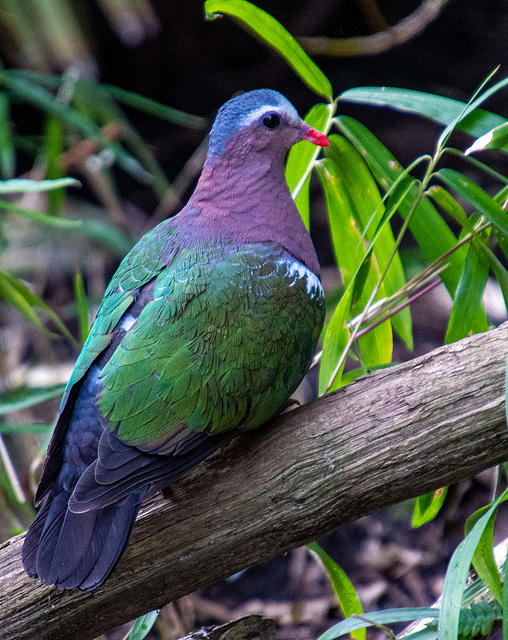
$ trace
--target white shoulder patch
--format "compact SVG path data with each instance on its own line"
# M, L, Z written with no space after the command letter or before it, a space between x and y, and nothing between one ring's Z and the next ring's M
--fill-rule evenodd
M284 260L287 266L289 276L295 276L299 279L305 279L306 291L311 297L324 297L324 291L318 277L307 267L298 261L296 260L290 261ZM294 286L296 279L295 282L289 286Z

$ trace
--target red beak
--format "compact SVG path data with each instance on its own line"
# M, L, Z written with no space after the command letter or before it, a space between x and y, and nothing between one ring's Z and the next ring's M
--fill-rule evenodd
M303 140L306 140L318 146L323 147L330 147L330 142L327 136L323 133L305 124L302 128Z

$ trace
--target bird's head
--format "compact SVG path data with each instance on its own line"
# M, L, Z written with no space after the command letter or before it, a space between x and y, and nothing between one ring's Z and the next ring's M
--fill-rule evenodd
M279 92L267 89L261 89L245 93L226 102L219 110L210 134L208 162L215 165L230 150L236 155L244 156L255 151L260 151L282 159L292 145L303 140L307 140L319 146L325 147L330 144L326 135L312 128L301 119L292 104Z

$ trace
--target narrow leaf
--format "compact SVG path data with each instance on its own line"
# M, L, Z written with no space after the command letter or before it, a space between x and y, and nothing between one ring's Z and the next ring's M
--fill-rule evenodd
M456 549L449 563L445 578L438 627L438 640L456 640L458 634L460 610L468 572L475 552L485 529L490 519L499 505L508 498L508 489L497 499L482 517L478 520L469 533Z
M107 84L100 84L99 86L107 91L113 97L120 102L136 109L165 120L181 125L196 129L205 129L207 125L206 119L195 115L189 114L180 110L170 107L159 102L138 94L119 87Z
M502 629L502 640L508 640L508 578L507 580L508 572L508 552L507 550L503 573L504 578L503 582L502 605L503 610Z
M442 505L443 505L448 491L448 487L444 487L434 491L417 497L414 506L411 526L417 528L425 524L434 519L441 509Z
M47 215L35 210L28 209L20 207L12 203L6 201L0 200L0 210L2 209L22 216L36 222L51 226L69 229L79 229L83 223L78 220L71 220Z
M464 153L467 155L480 151L492 149L502 149L508 152L508 122L493 129L476 140Z
M403 171L402 167L393 156L371 132L354 119L344 116L337 119L339 127L344 134L350 139L365 160L377 181L385 191L390 188ZM429 263L438 258L457 244L457 239L428 198L423 198L417 207L410 223L410 229ZM449 266L441 275L443 282L452 296L458 284L466 255L466 249L460 249L448 258ZM417 188L416 181L407 198L402 199L399 208L401 215L405 218L410 211Z
M318 166L318 173L325 192L333 245L337 263L342 273L345 286L348 287L358 276L358 280L353 284L354 292L358 291L355 285L363 273L367 273L364 285L357 303L353 295L353 306L357 309L363 309L376 285L380 275L378 264L373 261L370 270L368 262L364 263L368 271L361 270L358 274L358 269L362 263L366 248L360 240L360 231L354 219L351 196L346 187L341 167L337 166L332 160L327 158ZM393 339L390 321L387 321L361 338L358 343L363 357L367 366L383 364L391 360ZM387 296L383 283L376 296L376 300Z
M326 330L325 336L323 342L323 350L319 372L319 394L322 395L326 392L329 382L333 374L350 337L350 333L346 324L350 315L351 305L351 288L348 288L343 295L334 312ZM331 390L340 389L344 362L336 375Z
M482 189L468 178L462 174L452 169L441 169L435 175L456 192L483 215L508 239L508 213L502 209L498 203Z
M466 103L442 96L411 90L388 87L361 87L347 90L338 97L340 101L352 102L390 107L404 112L413 113L429 118L445 125L451 124L462 112L466 106ZM498 115L481 109L476 109L457 125L457 129L475 136L481 136L490 130L505 123L505 119Z
M334 640L348 634L357 629L373 626L373 624L384 625L428 619L434 620L440 615L440 609L427 607L415 607L413 608L401 608L365 613L361 619L352 617L340 622L332 627L319 637L318 640Z
M272 16L246 0L206 0L205 5L205 12L208 19L213 19L222 14L227 14L240 21L242 25L266 42L283 57L304 82L316 93L327 98L332 102L333 92L330 82L320 69L309 57L301 46L285 28Z
M285 172L286 181L292 194L298 188L299 192L294 195L296 205L305 224L308 230L310 228L309 207L309 193L310 171L311 166L319 154L320 149L308 141L303 141L292 147L288 155ZM331 105L321 104L317 104L309 111L305 117L305 122L311 126L321 131L327 131L330 125L331 117ZM299 185L303 179L303 186Z
M41 424L19 424L9 425L0 423L0 434L9 435L13 435L19 433L28 433L40 435L44 435L48 433L51 429L53 425Z
M456 291L445 340L446 345L455 342L474 333L478 333L489 329L489 325L483 312L483 294L488 278L490 266L489 259L477 245L481 240L470 242L468 252L461 277Z
M307 545L307 547L318 559L322 564L327 574L335 594L344 618L357 614L363 614L363 608L355 589L349 578L343 569L320 547L318 543L314 542ZM357 640L364 640L366 636L365 629L360 629L351 632L351 636Z
M65 172L62 163L62 155L64 146L63 133L63 126L61 120L53 115L49 115L46 120L45 133L45 147L47 167L46 177L50 180L59 180L64 178ZM64 189L58 190L50 190L48 197L48 205L49 213L54 216L60 214L65 204L65 199L66 195Z
M78 180L71 178L60 178L62 179L48 180L41 180L41 181L26 179L15 179L4 181L0 181L0 194L4 195L7 194L34 192L50 191L70 186L82 186Z
M39 308L56 326L62 335L63 335L76 346L76 343L72 335L59 317L41 298L27 287L23 282L6 271L0 270L1 285L5 294L6 287L10 292L7 300L15 306L39 328L42 328L42 324L31 307ZM17 294L13 296L13 291Z
M327 153L340 169L344 189L347 193L353 217L364 237L371 243L375 241L373 252L380 271L384 271L393 252L395 244L393 233L389 224L384 225L376 236L377 227L383 218L385 209L375 181L362 158L351 143L341 136L333 134L330 138L331 145ZM390 296L404 286L406 282L398 250L394 256L383 282L386 296ZM410 309L407 307L391 319L392 324L403 340L410 351L413 346L411 316Z
M491 593L498 602L502 604L502 583L493 553L494 537L495 513L488 522L483 532L472 560L473 565L480 578L485 584ZM477 510L466 520L465 527L465 534L468 535L476 523L490 507L486 506Z
M65 389L65 384L59 384L51 386L31 388L27 387L21 387L14 390L7 391L0 393L0 415L5 415L12 412L21 410L41 403L61 396Z
M11 179L15 174L15 149L11 126L10 107L10 102L6 92L2 91L0 94L0 163L1 175L3 179Z
M129 635L128 640L143 640L150 631L154 625L159 614L159 610L157 609L137 618L131 631Z
M79 269L76 269L74 280L74 292L78 310L78 318L81 344L84 344L88 335L90 327L89 324L89 308L84 286L83 279Z

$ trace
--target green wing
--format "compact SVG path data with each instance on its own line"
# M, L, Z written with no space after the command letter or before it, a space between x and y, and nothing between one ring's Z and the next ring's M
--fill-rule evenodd
M193 431L215 434L236 428L251 429L260 425L281 408L302 379L312 358L323 323L324 309L321 286L314 275L312 283L291 266L295 261L279 247L267 243L240 247L203 245L182 251L157 275L152 300L145 305L134 326L126 334L99 375L102 388L99 398L99 407L111 430L123 441L144 451L169 453ZM100 335L111 329L125 303L123 299L108 316Z
M107 347L111 340L113 332L122 316L133 302L139 289L158 275L171 261L177 250L176 235L176 229L171 226L171 219L160 224L142 238L123 260L109 284L97 313L96 319L76 363L62 402L62 408L65 403L70 390L84 375L98 355Z

